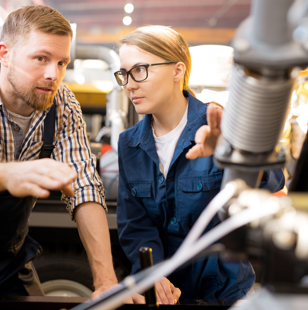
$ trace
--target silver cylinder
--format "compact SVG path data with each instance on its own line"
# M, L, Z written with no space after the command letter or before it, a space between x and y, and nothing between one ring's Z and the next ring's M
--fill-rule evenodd
M290 78L279 78L274 79L263 74L248 75L240 66L235 65L233 69L232 74L229 99L224 112L221 125L222 134L229 143L235 148L245 151L255 153L260 153L273 151L282 133L289 109L289 105L293 87L294 80Z
M252 25L250 35L251 41L253 45L257 46L261 43L268 46L280 46L288 43L291 39L292 35L288 24L287 17L288 11L294 0L254 0L251 7Z

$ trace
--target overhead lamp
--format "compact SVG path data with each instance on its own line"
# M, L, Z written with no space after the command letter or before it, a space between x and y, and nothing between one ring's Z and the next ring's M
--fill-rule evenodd
M130 13L132 13L134 9L134 5L130 3L127 3L124 7L125 12L129 14Z
M122 21L123 21L123 24L127 26L131 24L132 22L132 18L129 16L125 16Z

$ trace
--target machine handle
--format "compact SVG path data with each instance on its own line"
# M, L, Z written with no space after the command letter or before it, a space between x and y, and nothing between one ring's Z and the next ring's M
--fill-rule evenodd
M153 266L152 249L153 248L147 247L140 247L139 250L139 256L141 267L142 270L147 268ZM152 287L144 293L145 297L146 305L147 307L154 308L159 307L159 305L156 298L156 294L155 287Z

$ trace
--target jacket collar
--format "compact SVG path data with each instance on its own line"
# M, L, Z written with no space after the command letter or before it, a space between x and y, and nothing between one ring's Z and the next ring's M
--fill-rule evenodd
M185 91L184 94L188 99L188 108L187 123L185 127L181 136L182 146L186 147L194 141L196 132L202 125L206 124L206 105L193 96L189 93ZM132 131L131 138L127 141L127 145L131 147L135 147L142 144L144 148L146 145L154 143L154 139L152 133L151 125L152 115L147 113L143 119L132 128L133 132Z

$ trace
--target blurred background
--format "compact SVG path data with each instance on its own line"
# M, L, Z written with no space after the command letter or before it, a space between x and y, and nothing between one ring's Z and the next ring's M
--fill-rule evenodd
M77 37L77 43L83 44L86 43L97 44L112 47L117 39L137 27L152 24L159 24L173 27L178 31L182 33L190 45L211 44L229 44L239 23L245 19L249 14L250 10L251 0L130 0L88 0L86 1L78 0L0 0L1 12L0 17L3 21L8 13L24 5L35 4L43 4L48 5L56 9L66 17L70 23L76 23L78 28Z

